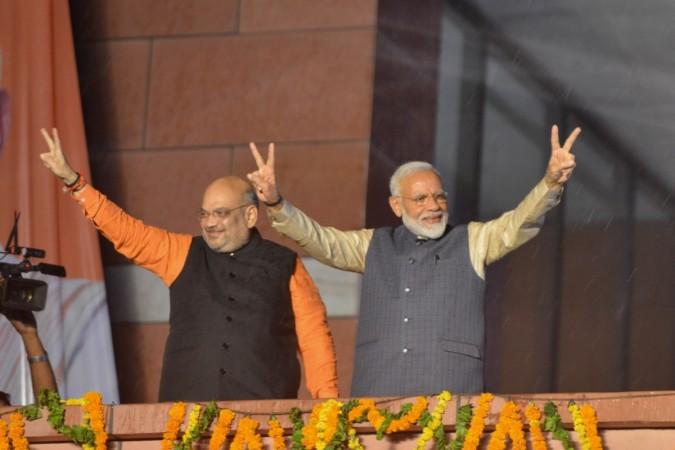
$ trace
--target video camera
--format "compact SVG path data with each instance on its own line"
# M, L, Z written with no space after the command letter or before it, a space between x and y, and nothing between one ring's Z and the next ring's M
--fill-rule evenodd
M18 236L18 221L20 214L16 211L14 225L4 251L0 253L0 309L34 311L40 311L44 309L47 296L47 283L40 280L23 278L22 273L38 272L48 275L62 277L66 277L66 272L63 266L41 263L34 265L29 261L30 257L42 258L46 255L44 250L17 246ZM7 263L1 262L8 254L23 256L22 262L17 263Z

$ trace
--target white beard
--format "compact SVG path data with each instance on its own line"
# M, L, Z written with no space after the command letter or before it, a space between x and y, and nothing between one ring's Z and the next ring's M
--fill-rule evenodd
M429 239L437 239L442 236L446 229L448 221L448 212L442 212L442 217L440 222L429 226L425 225L409 216L405 211L402 211L402 221L408 230L417 236ZM437 213L429 213L421 215L420 220L429 217L434 217Z

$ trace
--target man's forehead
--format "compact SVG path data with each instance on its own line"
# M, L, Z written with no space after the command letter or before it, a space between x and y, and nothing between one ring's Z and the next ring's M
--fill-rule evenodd
M442 181L434 171L421 171L410 174L402 180L401 185L402 190L412 192L418 191L423 192L431 191L434 192L443 190Z
M218 186L207 189L203 196L202 205L203 209L228 208L238 206L241 200L243 193L236 189L226 186Z

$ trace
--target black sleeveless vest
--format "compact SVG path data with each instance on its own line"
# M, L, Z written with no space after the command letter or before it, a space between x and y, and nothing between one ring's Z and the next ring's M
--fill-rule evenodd
M289 281L294 269L296 255L288 249L261 238L254 229L251 239L243 248L231 253L219 253L210 249L201 236L193 238L183 270L170 288L170 330L165 349L159 396L160 401L191 401L296 398L300 380L300 369L297 357L297 340L289 289Z

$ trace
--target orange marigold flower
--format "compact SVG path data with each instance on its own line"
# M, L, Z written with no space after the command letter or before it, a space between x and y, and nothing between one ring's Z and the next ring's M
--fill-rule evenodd
M485 420L490 410L491 403L494 397L491 393L484 393L480 395L477 407L472 418L469 429L465 438L463 450L476 450L482 437L485 425Z
M209 450L219 450L224 443L230 431L230 426L235 416L235 415L230 409L221 409L218 419L214 427L209 443Z
M280 423L277 418L273 418L268 421L269 428L268 431L268 435L273 441L274 450L285 450L286 448L284 437L284 431Z
M9 439L7 434L8 430L8 426L7 424L4 420L0 419L0 450L9 450Z
M165 432L163 434L163 439L160 445L162 450L172 450L179 431L184 419L186 411L186 404L182 402L177 402L172 405L168 413L169 418L167 421Z
M8 434L10 439L14 450L28 450L28 440L24 436L24 422L23 415L19 412L15 412L10 415L9 433Z
M237 426L237 431L230 447L231 450L243 450L245 444L248 450L261 450L262 446L262 437L256 432L259 425L257 421L249 417L244 417L239 422Z
M535 404L529 403L525 410L525 414L527 419L532 440L532 444L533 450L547 450L547 445L546 440L543 434L540 421L542 416L541 410Z

